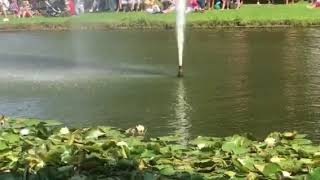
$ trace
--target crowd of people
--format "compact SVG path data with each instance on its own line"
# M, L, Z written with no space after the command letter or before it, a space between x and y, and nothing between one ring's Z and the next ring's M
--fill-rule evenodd
M17 0L11 0L11 2L10 2L7 0L0 0L0 12L4 17L3 21L9 21L8 17L7 19L7 14L8 12L19 18L22 17L32 17L33 15L33 13L31 9L31 6L28 0L24 0L20 2L19 4Z
M16 17L19 18L31 17L35 15L54 16L68 16L79 15L86 12L113 11L122 11L126 12L131 11L143 11L154 14L159 13L169 13L175 11L178 0L0 0L0 12L4 17L3 21L9 21L8 14L11 14ZM186 12L202 12L206 9L210 10L213 9L239 9L243 3L243 0L185 0L187 4ZM320 0L315 0L312 4L311 8L320 7ZM268 3L273 3L273 0L267 0ZM285 0L285 4L289 4L289 0ZM257 0L257 4L261 4L259 0ZM293 4L295 0L291 0Z

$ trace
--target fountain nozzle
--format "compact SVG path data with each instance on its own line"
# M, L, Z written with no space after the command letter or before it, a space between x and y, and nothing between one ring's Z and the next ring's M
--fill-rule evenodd
M179 65L178 68L178 73L177 77L183 77L183 70L182 66Z

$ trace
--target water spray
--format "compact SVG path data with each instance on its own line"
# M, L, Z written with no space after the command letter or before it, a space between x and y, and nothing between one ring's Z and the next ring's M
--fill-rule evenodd
M178 55L179 59L178 70L178 77L183 77L183 57L184 39L184 34L186 14L186 0L177 0L177 6L176 25L177 40L178 50Z

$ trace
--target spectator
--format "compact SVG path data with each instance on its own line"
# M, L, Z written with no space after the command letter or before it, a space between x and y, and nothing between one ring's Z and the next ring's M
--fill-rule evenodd
M318 0L314 1L310 6L306 6L309 8L320 8L320 0Z
M117 10L117 0L106 0L105 2L104 9L111 11L113 11ZM101 3L100 6L101 8Z
M156 1L157 0L145 0L144 4L145 6L145 11L152 14L159 13L161 12L160 8Z
M217 0L214 7L215 9L220 10L222 6L221 3L222 5L221 0Z
M16 17L20 18L20 9L18 5L17 0L12 0L11 5L10 3L9 9Z
M76 0L75 8L76 14L76 15L80 15L80 14L84 13L84 0Z
M207 0L197 0L197 2L201 10L204 10L205 9L206 1Z
M222 0L222 6L221 10L228 9L229 9L230 5L230 0Z
M268 4L273 4L275 2L272 0L268 0ZM260 1L258 0L257 1L257 5L260 5ZM242 5L242 0L241 3Z
M122 0L117 0L117 12L121 11L119 10L122 9Z
M198 11L200 10L200 7L197 0L189 0L187 8L186 13Z
M121 5L119 10L122 10L123 12L127 12L131 3L131 0L119 0L120 5Z
M31 9L30 4L28 0L24 0L22 3L22 6L20 10L21 11L20 13L22 17L23 18L28 17L32 17L33 15L33 13Z
M170 0L170 4L168 8L163 10L162 12L164 13L168 13L172 12L176 10L176 1L174 0Z
M137 10L136 11L140 10L141 0L132 0L131 9L131 11Z
M215 0L207 0L207 2L206 2L209 10L214 9L214 7L213 7L215 4Z
M161 0L162 6L164 11L165 10L167 9L171 6L172 2L171 0L170 0Z
M99 11L100 0L94 0L90 9L89 12Z
M240 9L241 5L242 5L242 1L240 0L232 0L231 5L230 3L230 8L233 9Z
M288 5L289 4L289 0L286 0L286 4ZM291 0L291 3L294 4L294 0Z
M9 5L9 4L8 0L0 0L0 11L4 16L4 17L3 21L6 22L10 20L7 18L7 12Z
M74 0L66 0L65 3L66 10L69 14L70 15L72 16L76 15L75 6Z

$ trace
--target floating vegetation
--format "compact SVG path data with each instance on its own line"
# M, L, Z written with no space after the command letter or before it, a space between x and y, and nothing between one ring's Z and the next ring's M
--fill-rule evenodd
M145 129L141 125L126 131L111 127L100 126L92 128L69 129L59 122L50 120L44 121L33 119L6 119L0 131L0 179L10 178L15 179L54 179L141 179L149 180L166 179L244 179L248 180L265 179L301 179L320 180L320 146L315 145L303 135L296 132L272 133L263 141L258 141L249 136L241 136L237 135L222 138L212 137L198 137L183 145L179 144L181 138L177 136L169 136L147 139L143 137Z

